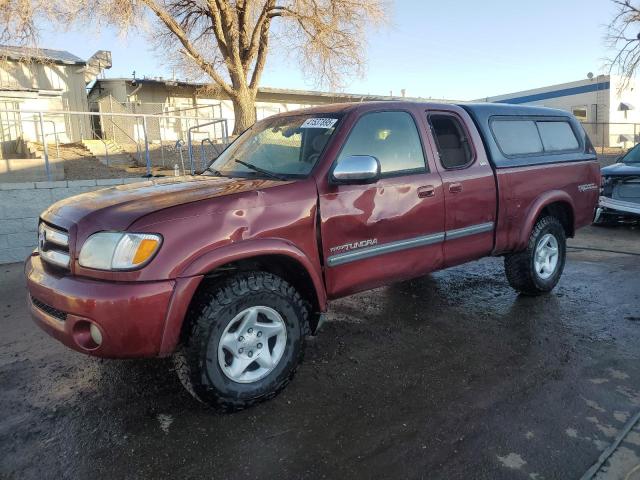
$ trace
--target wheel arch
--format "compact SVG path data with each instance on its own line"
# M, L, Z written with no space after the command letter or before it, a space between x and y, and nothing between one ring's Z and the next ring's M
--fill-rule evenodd
M276 239L259 239L240 242L215 249L203 254L190 263L179 275L178 281L189 279L198 279L197 284L191 281L188 297L181 300L190 304L201 288L207 288L212 283L240 271L260 270L280 276L295 287L301 295L311 305L310 324L312 331L316 328L320 313L326 310L327 297L320 269L299 248L287 241ZM161 351L165 354L171 353L177 345L186 315L175 315L167 319Z
M547 192L536 199L531 206L525 219L521 234L516 247L516 251L526 248L528 240L538 219L547 215L556 217L564 227L566 237L573 237L575 232L575 208L573 200L569 194L559 190Z

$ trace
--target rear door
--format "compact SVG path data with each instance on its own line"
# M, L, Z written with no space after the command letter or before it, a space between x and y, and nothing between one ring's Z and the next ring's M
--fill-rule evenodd
M445 266L452 266L488 255L493 251L497 201L495 177L487 158L482 141L466 112L456 107L450 109L428 110L426 114L437 164L442 179L445 209L445 235L444 252Z
M425 122L409 110L369 111L361 114L354 123L336 159L352 155L369 155L377 158L381 165L382 176L376 183L363 185L332 185L325 177L319 185L319 195L322 242L325 265L325 278L329 297L336 297L386 284L392 281L411 278L441 267L443 263L442 245L444 222L444 200L440 177L433 167L428 165L426 152L417 126Z

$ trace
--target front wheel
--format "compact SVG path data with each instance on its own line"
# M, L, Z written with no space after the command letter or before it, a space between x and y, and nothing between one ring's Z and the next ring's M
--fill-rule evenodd
M308 332L308 306L294 288L280 277L264 272L249 272L236 275L216 285L202 290L196 299L190 313L181 347L174 357L177 373L184 386L199 400L222 410L231 411L242 409L274 396L283 389L293 376L303 354L305 336Z
M539 295L551 291L558 282L564 269L566 254L566 238L563 226L556 217L547 216L538 220L530 236L527 247L524 251L511 254L505 256L505 272L510 285L519 292L528 295Z

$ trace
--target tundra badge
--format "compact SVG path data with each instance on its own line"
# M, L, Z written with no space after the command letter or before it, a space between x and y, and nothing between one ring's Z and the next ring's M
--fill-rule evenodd
M376 238L372 239L368 239L357 242L352 242L337 246L333 247L330 247L330 251L332 254L341 252L345 252L365 247L372 246L376 245L378 242Z
M587 183L589 184L584 184L578 185L578 190L581 192L583 192L591 190L596 190L600 188L594 183Z

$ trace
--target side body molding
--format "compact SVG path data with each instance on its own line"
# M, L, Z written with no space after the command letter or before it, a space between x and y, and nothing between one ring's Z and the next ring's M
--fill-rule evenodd
M526 248L526 246L537 219L544 208L549 205L556 202L563 202L568 204L573 212L575 212L575 205L573 199L567 192L560 190L553 190L544 193L536 198L532 204L521 226L519 239L513 250L518 251Z

